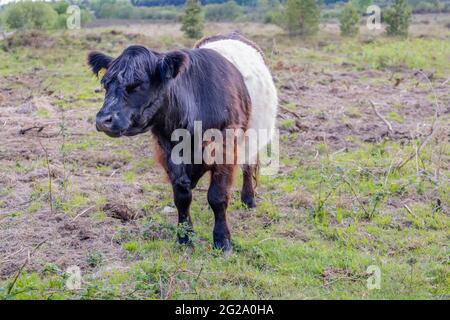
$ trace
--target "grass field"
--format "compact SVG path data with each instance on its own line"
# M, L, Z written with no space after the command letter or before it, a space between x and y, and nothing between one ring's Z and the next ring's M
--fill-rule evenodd
M152 137L148 134L131 138L113 139L96 132L93 119L104 98L98 80L90 74L85 61L89 50L102 50L116 56L126 45L139 43L160 51L193 45L171 26L143 25L90 29L73 32L17 34L0 43L0 204L0 297L4 299L244 299L351 299L448 299L450 294L449 228L450 224L450 32L443 23L432 28L443 32L424 35L415 33L407 40L372 37L366 32L355 40L337 38L331 26L316 39L288 39L276 27L251 24L238 25L244 34L262 46L279 90L280 168L278 175L261 177L255 210L247 210L241 205L237 186L229 211L234 252L227 258L211 247L213 215L206 202L207 178L202 179L194 195L192 213L196 235L193 249L175 244L177 215L172 202L171 188L153 157ZM80 289L70 291L66 286L67 268L74 265L81 268L82 284ZM235 29L236 25L212 24L206 29L213 33ZM374 269L380 271L380 287L374 289L367 285L375 279ZM131 216L127 222L116 218L118 214Z

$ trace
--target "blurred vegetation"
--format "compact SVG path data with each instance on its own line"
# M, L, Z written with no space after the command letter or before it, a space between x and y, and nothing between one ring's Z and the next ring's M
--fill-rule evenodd
M354 12L350 14L348 3L361 15L366 13L367 7L373 4L373 0L352 0L344 1L326 0L322 1L314 0L200 0L205 21L226 22L234 21L239 22L259 22L277 25L284 28L292 35L310 36L316 34L321 21L339 21L344 30L341 34L354 35L354 28L347 33L347 28L351 28L355 20ZM3 24L4 29L57 29L66 28L67 15L66 11L69 4L75 4L81 7L81 24L85 25L94 19L148 20L158 22L182 22L186 0L64 0L52 2L44 2L40 1L32 2L27 0L17 4L13 3L0 7L0 29ZM387 31L389 35L406 36L411 13L439 13L450 12L450 0L433 0L429 1L421 0L379 0L376 4L381 7L384 21L388 24ZM345 24L341 19L346 20Z
M367 7L368 7L373 4L373 1L371 0L352 0L348 2L353 5L354 9L355 8L361 13L366 11Z
M55 27L58 19L58 15L51 5L43 2L34 2L28 1L26 2L20 2L14 5L8 6L4 12L3 19L7 27L14 29L50 29Z
M357 9L350 1L344 8L341 13L340 18L340 30L342 35L345 36L354 36L358 34L359 30L360 15Z
M62 29L66 28L67 14L67 9L70 4L64 1L50 3L37 1L23 1L6 5L0 12L0 21L7 29L32 30L39 30ZM84 25L91 20L91 15L87 10L83 9L81 11L81 25Z
M204 14L199 0L187 0L186 8L183 17L182 22L182 26L181 30L184 31L185 35L189 38L193 38L193 39L202 37L203 32L203 28Z
M242 8L235 1L231 0L221 4L213 4L205 6L205 19L211 21L233 21L237 19L242 13Z
M423 0L409 0L408 2L410 6L411 5L413 14L414 13L431 13L450 12L450 1L446 0L431 0L427 1Z
M317 33L319 28L320 16L320 8L316 0L287 0L285 13L286 23L285 27L291 35L313 35Z
M94 12L96 17L100 19L106 19L110 18L119 19L131 19L135 20L144 19L160 21L176 21L180 19L182 12L181 8L177 8L173 6L157 7L139 7L133 6L131 2L126 0L92 0L88 5L90 9Z
M386 30L388 35L395 36L402 36L406 37L408 34L408 30L411 20L412 15L411 8L408 4L407 0L395 0L393 7L386 10L384 14L384 18L388 26Z

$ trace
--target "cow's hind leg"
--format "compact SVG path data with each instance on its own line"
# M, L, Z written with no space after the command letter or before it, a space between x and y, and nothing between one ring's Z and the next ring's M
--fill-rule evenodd
M255 208L256 206L255 198L254 181L256 173L256 169L255 165L244 164L243 166L242 164L243 176L243 183L241 193L241 200L247 207L248 208Z
M211 173L211 183L208 192L208 201L215 215L215 221L213 233L214 245L215 248L221 249L225 252L231 252L231 241L229 228L227 222L226 216L230 195L230 191L232 183L234 170L234 165L227 165L219 170L213 170Z

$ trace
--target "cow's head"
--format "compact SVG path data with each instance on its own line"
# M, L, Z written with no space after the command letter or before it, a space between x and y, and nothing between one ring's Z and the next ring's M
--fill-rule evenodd
M164 112L163 108L166 103L168 90L172 80L186 70L189 60L187 54L181 51L175 51L163 54L158 53L141 46L130 46L116 59L99 52L91 52L88 56L88 62L93 72L98 75L101 70L105 68L105 73L101 81L102 85L106 91L103 105L96 117L96 124L97 130L102 131L111 137L130 136L139 134L148 131L157 112Z

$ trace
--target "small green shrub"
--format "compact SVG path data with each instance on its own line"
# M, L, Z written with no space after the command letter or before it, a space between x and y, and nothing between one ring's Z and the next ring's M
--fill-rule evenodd
M59 15L64 14L66 13L67 9L68 8L70 4L68 2L64 1L59 1L57 2L51 3L53 8Z
M86 260L87 260L87 264L91 267L94 268L99 266L102 265L103 261L103 256L101 253L97 252L91 252L93 253L89 253Z
M393 7L387 10L384 15L384 19L387 24L387 28L386 30L388 35L393 36L399 36L406 37L408 34L408 30L411 20L412 15L410 6L408 4L407 0L395 0Z
M204 18L202 8L199 0L187 0L186 7L184 15L182 19L182 26L181 30L184 31L185 35L189 38L198 38L202 36L203 32L203 22Z
M131 253L137 251L139 247L139 243L135 241L130 241L126 243L123 246L124 249Z
M285 16L286 24L285 26L291 36L296 34L309 36L318 33L320 18L320 9L316 0L287 0L285 7Z
M359 25L360 17L358 11L353 5L350 1L343 9L339 18L341 35L346 36L356 36L359 32Z

